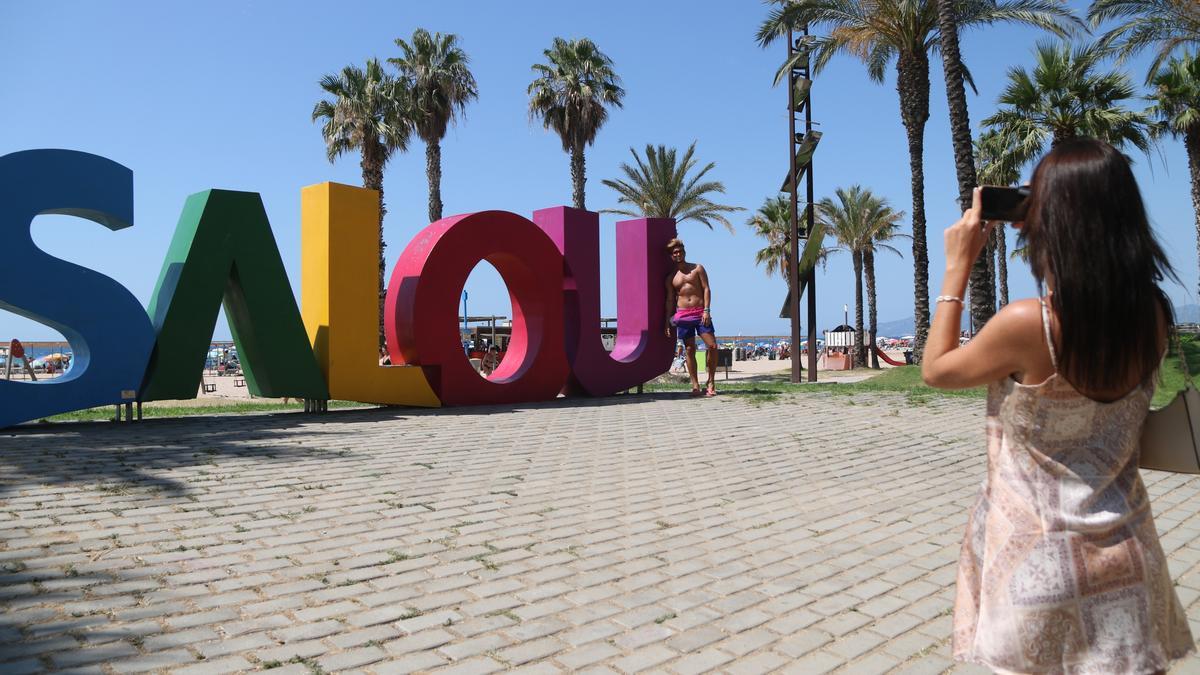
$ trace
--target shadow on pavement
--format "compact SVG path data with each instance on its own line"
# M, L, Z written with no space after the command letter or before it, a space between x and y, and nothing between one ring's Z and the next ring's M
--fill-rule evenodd
M313 446L297 446L287 441L292 434L300 431L320 437L349 437L355 434L354 425L427 417L492 415L515 411L572 407L594 408L689 398L687 392L654 392L637 395L625 394L596 398L565 398L544 402L450 408L379 407L336 409L320 414L285 412L202 415L173 418L150 418L134 423L96 422L63 422L22 425L0 431L0 497L8 496L23 485L58 485L91 484L104 491L137 487L179 496L188 491L182 482L160 475L163 471L207 464L217 458L247 458L283 462L299 457L311 459L315 453L332 452Z

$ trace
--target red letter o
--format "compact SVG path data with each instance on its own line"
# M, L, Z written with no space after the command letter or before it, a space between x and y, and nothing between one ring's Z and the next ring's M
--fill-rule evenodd
M530 220L506 211L487 211L442 219L422 230L405 248L391 277L386 300L385 324L388 347L393 364L420 365L443 405L493 404L555 399L569 375L563 336L563 259L553 241ZM511 339L504 360L488 380L481 378L472 368L461 347L458 318L459 295L472 269L483 259L495 266L508 288L513 310Z

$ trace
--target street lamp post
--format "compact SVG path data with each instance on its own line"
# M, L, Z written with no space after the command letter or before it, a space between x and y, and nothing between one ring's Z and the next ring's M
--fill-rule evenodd
M801 250L799 239L810 239L815 233L813 169L811 155L805 157L802 165L797 167L797 153L800 143L815 144L811 107L811 74L808 53L812 45L808 24L801 26L801 36L797 38L795 31L789 27L787 35L788 60L791 64L787 83L789 114L789 173L791 213L790 223L789 278L791 327L793 352L791 382L801 382L801 367L798 351L801 342L800 295L802 287L807 290L807 366L809 382L817 382L815 266L807 271L803 279L798 275ZM805 188L807 201L804 228L800 227L799 200L799 178L802 171L807 175ZM798 134L798 124L803 121L804 134ZM802 92L798 92L798 86L803 83ZM804 51L803 59L797 58ZM802 106L803 118L799 118Z
M464 334L469 333L468 320L469 315L467 309L468 292L464 290L462 295L463 307L463 330ZM465 343L463 347L465 354L469 357L470 355L470 349Z

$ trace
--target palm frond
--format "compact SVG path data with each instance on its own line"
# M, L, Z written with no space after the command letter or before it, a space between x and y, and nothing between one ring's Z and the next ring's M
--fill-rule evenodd
M1055 140L1076 136L1090 136L1106 141L1120 149L1135 148L1149 155L1153 147L1153 123L1146 114L1128 109L1122 103L1135 97L1136 90L1126 74L1118 71L1097 72L1104 51L1096 44L1071 45L1063 43L1039 43L1035 50L1035 64L1031 72L1021 68L1010 68L1008 84L999 97L1000 110L983 121L984 126L996 135L992 144L1001 154L990 159L999 165L995 172L1008 176L1043 153L1047 145Z
M469 57L459 45L457 36L453 34L431 33L423 28L417 28L409 42L397 37L395 41L403 56L388 59L408 85L412 102L410 113L416 132L427 142L435 142L443 138L449 125L455 118L464 114L468 102L478 98L477 83L469 68Z
M351 65L336 74L327 74L320 79L319 87L332 97L318 101L314 106L311 116L313 121L321 123L321 132L326 144L327 157L331 163L340 155L357 149L369 154L381 169L393 152L406 150L412 129L408 116L409 94L406 84L384 73L377 59L370 59L364 69Z
M1119 63L1147 49L1155 52L1146 76L1147 83L1152 79L1164 63L1179 50L1200 47L1200 4L1192 0L1093 0L1088 15L1092 27L1097 28L1109 20L1118 22L1099 38L1098 45L1107 52L1116 56Z
M627 204L645 217L672 218L678 223L694 220L712 228L715 221L733 232L733 227L724 214L744 210L740 207L726 205L713 202L709 195L725 193L724 185L718 181L700 181L717 164L710 162L696 172L695 145L694 141L681 158L673 147L646 145L644 159L631 147L634 164L622 163L619 168L627 180L603 179L602 184L616 191L618 204ZM630 214L628 210L605 209L601 212Z

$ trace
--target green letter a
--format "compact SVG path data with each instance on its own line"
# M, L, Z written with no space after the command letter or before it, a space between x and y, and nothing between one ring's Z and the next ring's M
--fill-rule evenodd
M196 398L222 299L249 390L255 396L328 399L327 387L316 362L259 193L211 190L194 194L187 199L153 294L148 312L157 332L157 341L141 392L140 401Z

